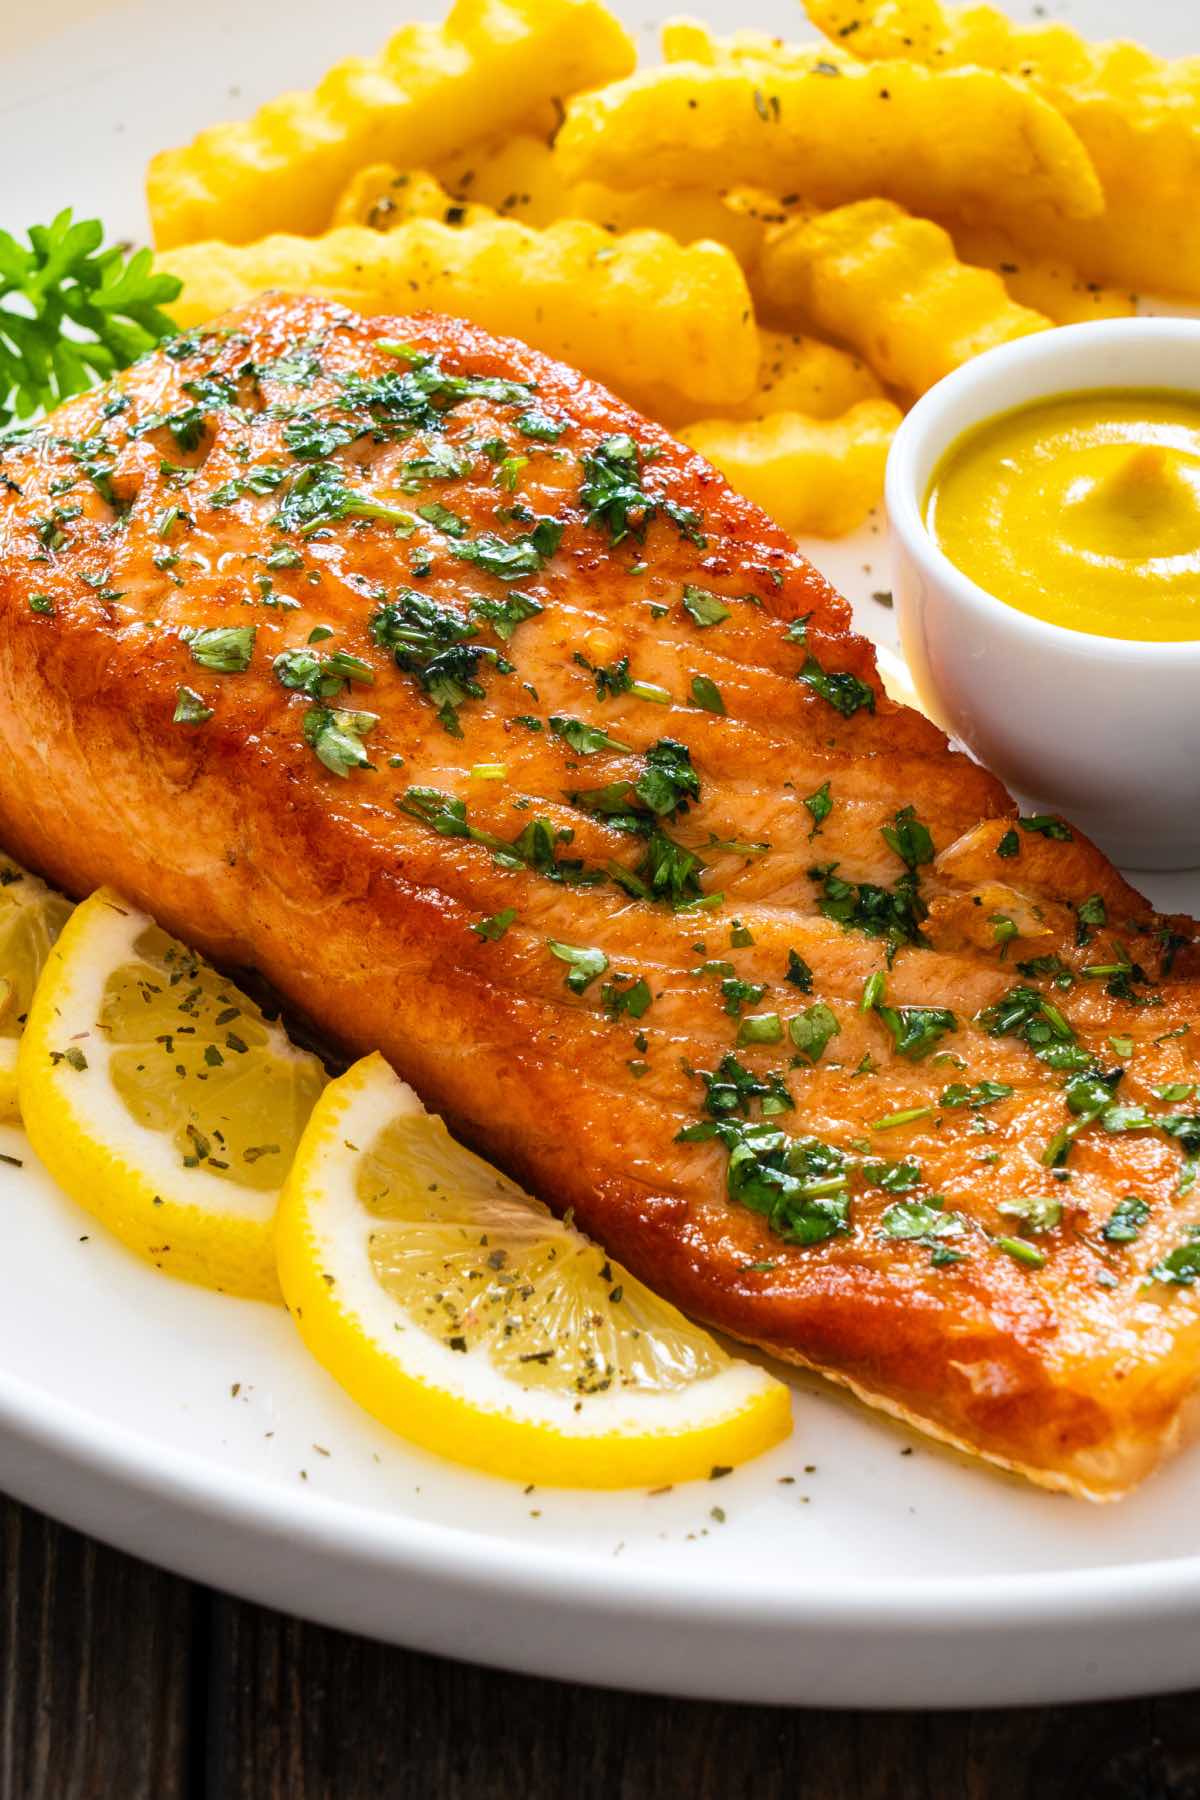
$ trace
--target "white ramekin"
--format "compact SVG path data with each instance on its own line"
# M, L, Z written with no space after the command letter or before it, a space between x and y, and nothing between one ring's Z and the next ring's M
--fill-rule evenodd
M1159 387L1200 393L1200 319L1136 318L1082 324L1035 335L988 352L934 386L907 415L892 444L886 483L901 643L918 692L930 715L1030 803L1065 814L1126 868L1173 869L1200 867L1200 642L1140 642L1087 634L1041 621L1001 602L959 571L934 543L925 525L925 499L932 475L944 452L967 429L991 416L1042 397L1089 389Z

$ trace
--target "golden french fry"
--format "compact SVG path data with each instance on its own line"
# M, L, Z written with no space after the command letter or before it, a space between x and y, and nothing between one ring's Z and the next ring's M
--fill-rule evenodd
M971 66L1018 71L1031 90L1057 108L1089 153L1105 195L1103 214L1061 220L1039 199L1013 186L984 214L961 208L941 209L1002 225L1015 240L1052 258L1064 258L1092 281L1200 299L1200 235L1195 228L1197 195L1200 190L1200 56L1166 62L1132 43L1090 43L1062 24L1022 26L991 5L956 7L925 0L805 0L810 18L837 43L853 45L856 56L888 59L887 80L897 57L943 69Z
M888 449L902 414L888 400L870 399L859 402L838 420L815 420L793 412L781 412L757 421L740 422L714 418L685 427L678 436L715 465L736 489L761 506L786 530L795 535L841 536L857 527L881 496Z
M739 404L725 406L724 418L748 422L781 412L799 413L820 421L840 417L862 400L883 397L883 390L876 376L859 356L802 333L758 329L760 353L758 381L749 396ZM662 413L663 422L674 427L698 420L703 414L676 406Z
M529 133L519 133L472 145L434 166L434 172L450 193L463 200L487 205L503 216L513 217L531 226L543 227L565 217L577 216L572 209L573 185L567 182L549 143Z
M402 313L427 308L465 317L492 331L512 334L579 367L649 411L666 404L719 408L742 400L755 384L759 346L745 277L733 256L715 243L682 246L660 233L636 232L615 238L589 221L563 221L540 232L511 220L490 220L459 228L415 218L389 232L345 225L316 238L275 235L253 245L197 244L162 254L155 265L178 276L185 286L171 313L183 327L199 324L267 289L324 296L366 313Z
M949 233L926 219L917 219L889 200L861 201L784 227L762 249L756 289L767 316L806 324L832 334L856 349L889 385L915 395L984 349L1049 327L1049 319L1012 301L997 273L958 262Z
M716 40L707 25L700 21L684 16L668 19L661 28L660 41L664 61L668 63L684 62L711 65L716 62Z
M881 194L921 211L956 214L973 206L985 218L998 193L1017 191L1064 216L1086 217L1101 207L1100 188L1080 141L1053 108L1010 77L979 70L932 71L913 64L890 63L885 75L829 49L714 67L679 62L643 72L574 100L555 148L568 178L620 185L710 185L717 189L742 184L794 190L826 206Z
M331 222L333 226L363 225L375 230L392 230L412 219L433 219L452 226L475 224L497 216L491 207L462 201L449 193L434 176L424 171L398 171L392 164L380 163L362 170L353 178L337 202Z
M762 232L755 222L711 191L690 187L652 187L618 190L593 181L568 182L552 147L526 134L473 149L438 167L437 174L451 193L465 200L485 203L499 213L539 227L563 218L584 218L617 233L641 229L661 230L684 244L706 239L725 244L745 266L755 256Z
M315 232L325 228L338 193L359 166L386 158L401 166L420 166L453 153L469 138L515 128L540 104L629 72L636 60L633 45L622 27L597 0L457 0L444 25L414 24L403 27L374 59L350 59L331 68L314 92L282 94L247 122L218 125L200 134L190 146L163 151L150 162L146 190L156 244L163 248L209 238L248 243L271 231Z
M1047 316L1054 324L1063 325L1090 320L1132 316L1136 311L1135 295L1086 279L1064 259L1020 247L1007 233L989 226L953 223L949 226L958 255L964 262L991 269L1000 275L1012 299Z
M1148 95L1148 84L1167 84L1179 102L1189 96L1200 110L1200 56L1168 61L1135 44L1123 41L1089 41L1064 23L1022 24L990 4L947 5L938 0L802 0L809 18L832 42L844 45L862 60L895 59L1006 70L1074 92L1088 86L1094 92L1132 100L1139 88Z

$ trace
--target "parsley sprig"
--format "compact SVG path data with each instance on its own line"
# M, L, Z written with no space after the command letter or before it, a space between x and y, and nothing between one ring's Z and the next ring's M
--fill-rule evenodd
M103 229L98 219L74 221L71 209L64 209L48 224L29 227L27 247L6 231L0 231L0 427L60 402L125 367L177 328L161 307L177 298L183 284L174 276L153 272L149 249L127 254L120 245L102 249Z

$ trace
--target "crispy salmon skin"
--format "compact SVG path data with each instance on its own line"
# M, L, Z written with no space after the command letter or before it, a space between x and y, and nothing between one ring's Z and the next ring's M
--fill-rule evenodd
M8 444L0 457L0 842L77 895L108 881L213 957L254 967L349 1051L381 1047L431 1107L675 1302L717 1327L822 1371L925 1430L1052 1486L1100 1499L1124 1492L1180 1441L1200 1366L1196 928L1155 914L1091 845L1055 819L1020 822L1004 789L918 715L888 702L844 604L782 534L703 462L596 386L529 349L444 318L363 319L317 301L269 298L166 347Z

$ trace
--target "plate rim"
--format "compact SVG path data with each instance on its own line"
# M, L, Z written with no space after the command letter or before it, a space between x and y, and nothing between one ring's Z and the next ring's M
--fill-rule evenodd
M794 1581L731 1574L718 1563L679 1572L543 1545L495 1537L273 1483L98 1415L25 1378L0 1369L0 1464L11 1495L131 1554L244 1599L359 1635L514 1673L717 1702L878 1710L1052 1704L1179 1691L1200 1681L1200 1556L1073 1570L822 1584L804 1559Z
M639 1562L616 1566L596 1553L505 1538L505 1578L518 1598L542 1589L549 1568L567 1605L600 1598L630 1605L649 1596L685 1621L708 1617L715 1605L761 1619L764 1610L798 1624L870 1619L883 1614L919 1625L964 1622L959 1615L966 1608L972 1630L1012 1623L1017 1612L1026 1626L1061 1619L1063 1602L1084 1599L1102 1607L1170 1600L1174 1612L1184 1597L1200 1611L1200 1554L1080 1568L874 1578L870 1588L848 1586L843 1579L824 1583L806 1567L802 1584L715 1563L690 1572L686 1586L667 1570ZM343 1549L349 1541L402 1571L412 1559L441 1567L445 1576L489 1576L497 1539L482 1531L413 1517L311 1491L291 1494L282 1484L191 1451L161 1445L149 1434L108 1419L0 1367L0 1430L89 1472L135 1484L165 1503L201 1503L225 1524L280 1529L316 1548Z

